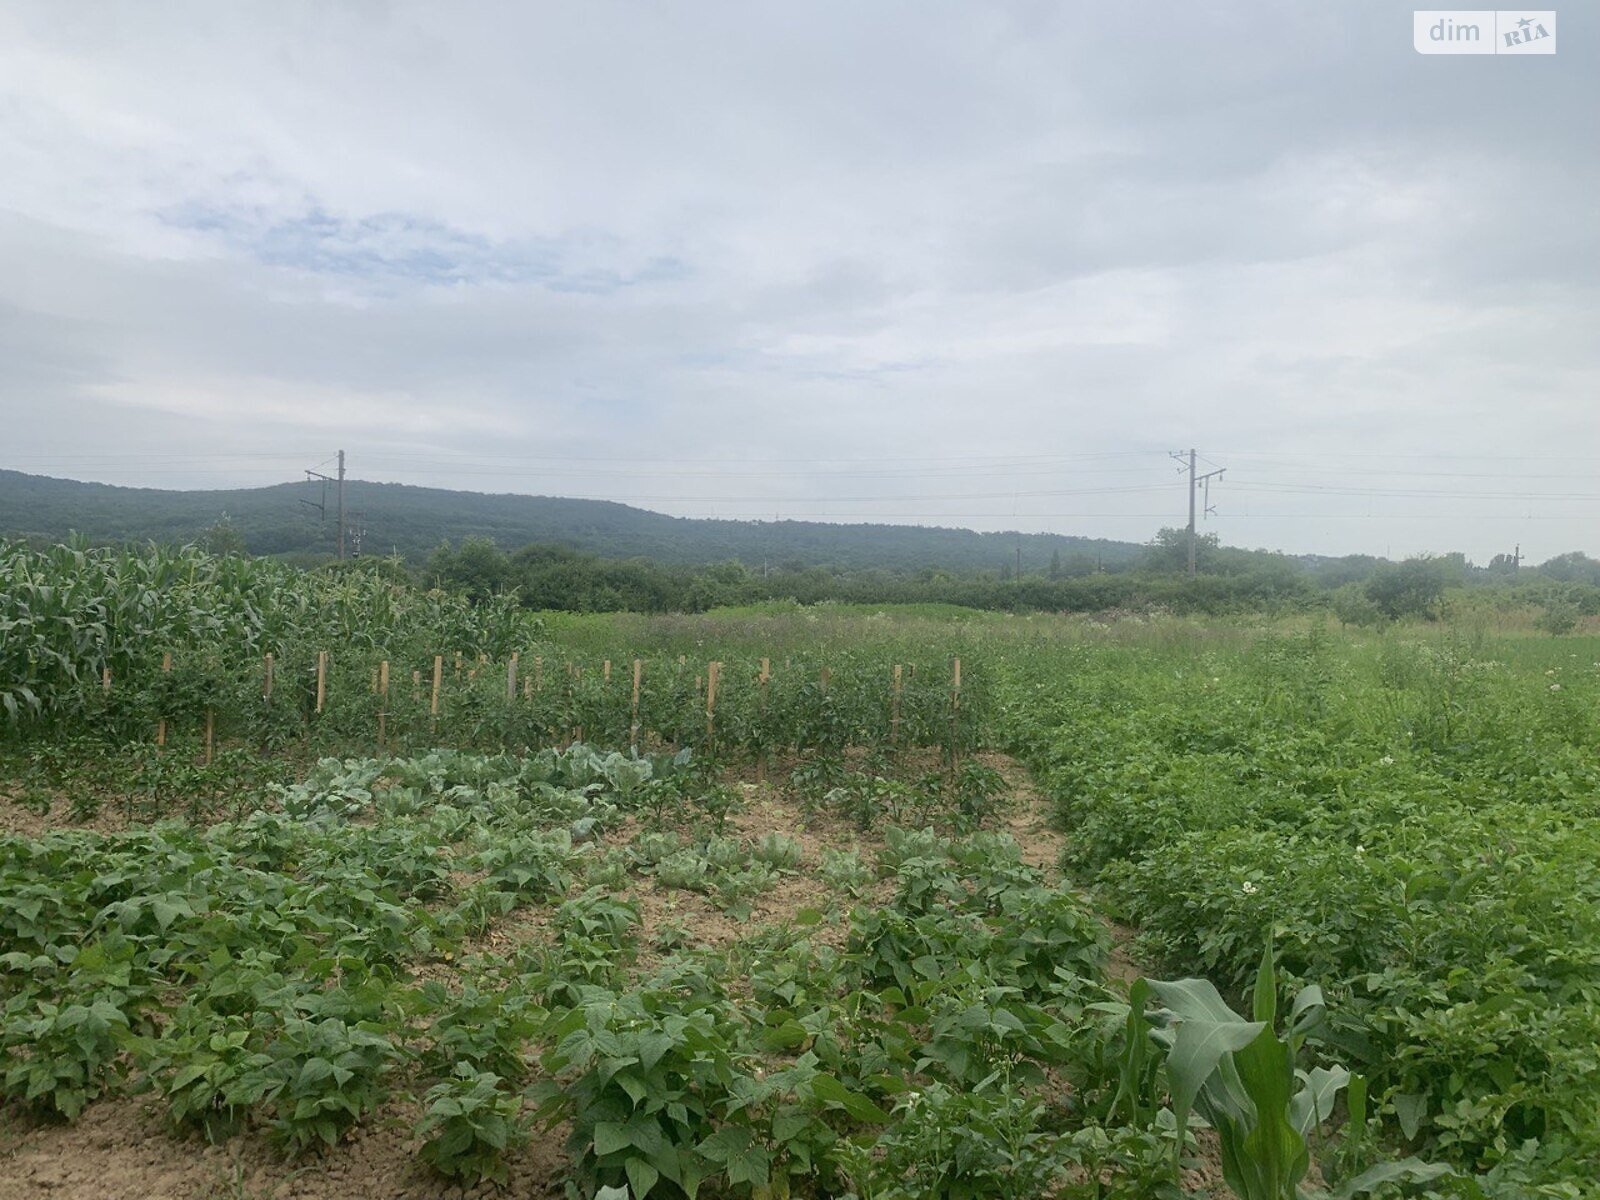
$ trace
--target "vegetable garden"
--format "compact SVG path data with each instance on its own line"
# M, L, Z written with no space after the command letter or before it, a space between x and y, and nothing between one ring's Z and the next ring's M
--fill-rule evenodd
M1600 945L1595 641L1402 629L1360 635L1200 624L783 612L659 619L546 617L414 591L372 572L321 577L196 553L5 549L1 694L10 697L0 780L0 1154L0 1195L333 1195L1029 1197L1584 1196L1600 1169Z

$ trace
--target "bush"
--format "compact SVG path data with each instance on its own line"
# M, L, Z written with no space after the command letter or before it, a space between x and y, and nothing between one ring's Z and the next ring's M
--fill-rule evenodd
M1364 586L1366 597L1383 617L1393 620L1408 618L1435 619L1448 581L1442 565L1429 558L1413 558L1399 564L1381 564Z

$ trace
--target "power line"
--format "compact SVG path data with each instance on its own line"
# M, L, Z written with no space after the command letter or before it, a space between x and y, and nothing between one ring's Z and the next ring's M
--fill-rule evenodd
M1470 491L1460 490L1344 487L1304 483L1276 482L1252 482L1248 480L1235 480L1235 486L1245 489L1281 493L1360 496L1474 499L1515 499L1519 500L1552 499L1600 500L1600 493L1494 492L1474 489Z
M1383 453L1330 451L1247 451L1214 449L1213 453L1225 454L1234 458L1281 458L1292 457L1326 459L1332 458L1467 461L1577 461L1594 463L1600 467L1600 455L1515 455L1494 453L1481 455L1445 454L1430 452Z
M425 450L382 450L368 457L387 459L439 459L443 456L459 455L469 460L513 460L531 463L590 462L650 463L664 461L713 464L722 463L913 463L988 462L1003 464L1021 461L1070 461L1096 459L1150 457L1153 451L1113 451L942 456L926 455L903 455L899 456L762 458L745 455L706 458L653 455L640 457L612 454L589 456L560 453L531 454L519 452L461 451L435 447ZM282 459L303 459L304 451L190 452L164 450L160 451L125 451L110 453L26 453L9 455L13 460L34 459L83 461L208 460L241 458ZM328 456L318 467L335 461L336 456Z
M777 504L812 503L822 501L852 503L887 503L1032 498L1081 495L1127 494L1173 490L1181 484L1164 484L1076 489L1057 489L1021 492L1017 491L915 495L855 496L754 496L748 495L692 496L663 495L649 496L578 496L562 495L559 499L598 501L623 504L673 502L704 503L752 503Z
M1065 464L1053 463L1044 465L927 467L896 469L814 468L807 470L784 469L751 471L685 470L633 467L623 470L610 470L585 466L568 468L545 466L523 468L474 466L468 467L441 461L419 461L402 464L423 471L448 472L453 475L484 475L517 476L535 473L542 477L564 475L641 477L752 478L799 477L904 478L936 475L1009 476L1034 474L1058 475ZM1163 468L1138 466L1107 468L1072 468L1075 475L1122 475L1153 472ZM396 461L381 455L365 458L370 467Z
M375 457L394 459L437 458L441 455L458 454L484 460L508 459L532 463L549 462L610 462L651 463L663 461L710 464L735 463L827 464L832 463L918 463L987 462L1001 465L1022 461L1060 462L1120 458L1149 458L1154 451L1122 451L941 456L919 455L900 456L763 458L746 455L705 458L659 455L632 457L621 455L582 456L562 453L546 454L504 453L434 449L426 451L379 451Z
M771 509L729 511L711 510L664 514L683 519L731 519L759 521L768 523L826 518L858 521L869 524L889 518L908 520L937 520L1024 521L1076 519L1153 521L1171 519L1171 511L1129 513L1100 511L1082 512L908 512L856 512L852 513L793 511L775 517ZM1383 513L1342 513L1316 514L1317 519L1344 520L1409 520L1424 521L1457 520L1509 521L1542 520L1568 521L1589 518L1600 519L1600 512L1581 514ZM1306 512L1274 512L1270 513L1230 513L1228 520L1270 520L1305 521Z

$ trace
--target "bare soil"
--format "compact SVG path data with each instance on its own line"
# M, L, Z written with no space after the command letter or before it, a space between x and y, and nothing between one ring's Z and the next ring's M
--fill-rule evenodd
M122 810L104 806L91 818L82 821L73 817L70 800L58 793L49 793L49 808L37 807L23 802L21 788L0 783L0 833L36 838L54 830L74 828L103 833L121 832L129 827Z

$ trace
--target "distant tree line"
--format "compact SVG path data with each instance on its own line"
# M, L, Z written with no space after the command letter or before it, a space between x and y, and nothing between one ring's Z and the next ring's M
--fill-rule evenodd
M993 571L956 571L931 567L911 572L833 568L789 562L754 569L739 561L694 566L662 563L643 558L609 559L557 545L531 545L509 553L482 537L437 547L420 572L424 582L480 599L513 591L528 608L575 611L697 612L716 607L769 601L877 603L946 603L997 611L1093 611L1160 608L1183 614L1327 608L1348 624L1374 624L1397 619L1439 617L1452 590L1470 589L1481 603L1541 607L1552 629L1600 611L1600 562L1575 552L1518 571L1508 560L1477 569L1460 554L1414 558L1398 563L1362 556L1306 562L1286 555L1221 546L1213 535L1198 540L1196 579L1187 578L1187 539L1183 530L1161 530L1138 563L1102 570L1092 560L1053 558L1047 570L1017 575L1009 566Z

